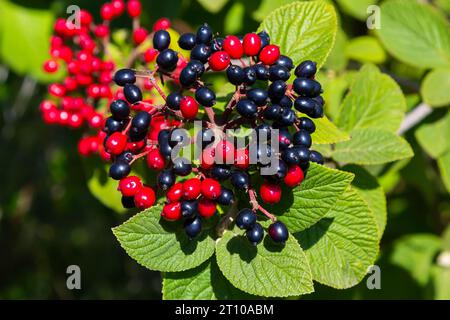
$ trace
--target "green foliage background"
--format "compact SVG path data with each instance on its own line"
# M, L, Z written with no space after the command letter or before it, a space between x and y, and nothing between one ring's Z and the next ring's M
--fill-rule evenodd
M338 32L333 49L318 78L324 84L327 115L343 132L333 126L324 125L329 131L317 133L316 143L327 143L327 137L333 136L337 143L334 150L323 144L321 151L338 162L359 164L346 166L343 170L355 173L356 179L337 207L343 213L354 198L363 199L371 211L384 212L383 189L387 195L387 225L383 214L377 217L378 232L384 231L377 263L381 268L382 290L368 290L364 282L348 290L336 290L315 283L315 295L305 295L306 299L328 298L373 299L385 298L450 299L450 270L442 267L438 260L444 250L450 251L450 139L450 36L448 20L450 7L449 0L432 1L430 5L417 4L415 0L385 0L381 6L382 29L369 32L366 26L367 7L379 1L338 0L331 1L338 13ZM75 147L80 133L63 128L45 126L41 121L37 104L44 95L49 77L41 72L41 64L47 57L49 36L54 18L64 14L69 1L22 1L0 0L0 150L0 298L59 298L161 298L161 275L139 266L121 249L110 229L127 220L131 214L119 214L106 207L92 195L96 187L81 173L91 164L79 157ZM170 17L178 31L188 31L206 20L219 33L243 33L257 29L263 19L277 8L294 1L284 0L168 0L164 1L144 1L144 23L148 26L160 16ZM221 276L216 260L212 259L193 270L164 274L165 298L176 298L184 280L189 282L192 276L201 284ZM404 140L394 135L406 111L412 111L422 103L428 104L433 112L403 135L414 151L414 156ZM82 291L66 290L66 266L78 264L82 271ZM220 287L204 292L196 298L228 298L243 295L223 280ZM342 279L328 279L329 273L312 269L312 275L322 283L341 283ZM299 226L295 236L305 250L312 238ZM75 1L82 7L98 12L101 2ZM302 50L317 59L327 54L304 46ZM285 32L275 35L277 43L288 42L290 37ZM406 103L392 107L402 93L406 96ZM177 271L187 269L182 267L165 266L164 271ZM378 83L376 89L366 90L365 82ZM320 259L314 252L306 251L307 259ZM361 109L354 109L359 99L364 102ZM377 156L377 161L367 152L370 148ZM227 253L217 247L219 258ZM365 118L360 114L361 110L373 116ZM365 218L356 215L354 225ZM399 143L389 149L389 143L395 140ZM387 97L386 91L395 93ZM394 92L399 84L401 91ZM351 150L361 150L355 155ZM351 92L343 99L351 86Z

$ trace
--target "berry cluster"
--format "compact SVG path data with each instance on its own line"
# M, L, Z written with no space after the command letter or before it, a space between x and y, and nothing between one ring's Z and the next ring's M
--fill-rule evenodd
M258 194L264 203L273 204L280 202L282 194L282 183L290 189L299 186L303 180L310 162L323 163L323 155L310 149L312 144L311 134L316 130L312 119L322 117L324 101L321 96L321 85L315 80L316 64L311 61L305 61L295 67L291 58L281 54L278 46L270 43L270 36L265 32L245 34L244 38L230 35L223 38L217 37L206 23L194 33L187 33L180 36L178 46L191 52L189 61L185 61L181 55L170 48L172 38L166 30L157 30L153 35L153 48L157 50L156 65L153 71L137 71L130 69L121 69L114 74L114 82L123 89L124 99L117 99L110 104L111 117L106 120L104 146L113 161L109 173L112 178L118 180L124 206L145 209L155 204L155 189L164 191L167 199L160 216L169 221L184 220L185 231L191 239L201 232L202 220L216 215L218 206L227 206L237 201L237 193L247 194L252 207L237 212L231 208L227 215L236 215L236 225L245 231L251 243L256 244L262 241L264 234L262 226L257 221L257 211L261 212L273 222L268 229L268 234L275 242L284 243L288 237L287 227L259 204L254 186L260 175L263 179ZM206 84L208 73L224 72L228 80L235 88L235 92L220 116L213 107L216 103L216 94L211 86ZM156 184L153 188L144 185L138 177L130 175L133 163L142 156L146 158L148 167L158 172ZM151 82L164 101L162 105L152 105L144 110L135 110L134 106L144 104L142 91L137 82L141 78ZM237 129L243 126L253 128L257 135L244 146L236 146L228 133L228 129ZM198 150L198 163L175 152L175 147L195 145ZM187 139L180 133L180 128L191 129L194 120L201 121L202 128L196 137ZM159 76L162 84L167 80L174 80L179 88L166 95L155 79ZM276 160L276 169L270 174L254 174L271 165L263 160L268 157ZM252 159L251 143L256 145L256 159ZM296 78L291 85L287 83L293 70ZM273 136L279 138L273 146ZM298 113L308 115L299 117Z

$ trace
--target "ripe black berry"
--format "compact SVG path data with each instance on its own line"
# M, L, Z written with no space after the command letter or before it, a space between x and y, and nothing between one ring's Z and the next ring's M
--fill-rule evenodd
M261 49L270 44L270 37L266 31L262 31L258 33L258 35L261 39Z
M286 83L284 81L280 80L276 80L269 85L268 90L268 94L271 99L281 99L285 94L287 87Z
M178 158L173 160L173 173L176 175L181 176L185 176L189 175L192 171L192 166L188 161L187 159L183 158Z
M312 98L317 97L321 92L321 84L316 81L311 79L305 78L296 78L293 83L293 87L295 92L300 95Z
M182 98L182 95L178 92L172 92L167 96L166 101L167 106L172 110L179 110L180 108L180 102Z
M134 196L126 197L127 196L122 196L121 201L123 207L127 209L130 209L135 207Z
M236 108L237 112L243 117L249 119L253 119L256 117L257 109L258 109L256 104L252 101L247 99L242 99L237 103Z
M142 112L137 113L133 119L131 124L132 128L135 128L137 132L147 132L150 125L151 119L151 115L144 111L140 111Z
M265 106L267 103L268 96L268 92L266 90L258 88L256 88L249 90L247 93L247 98L254 102L257 106Z
M184 87L189 87L193 85L197 80L198 76L197 77L197 73L193 68L186 66L187 67L183 68L180 74L179 78L180 84Z
M275 104L274 105L268 106L266 108L263 113L264 118L268 120L277 120L280 118L282 109L279 105Z
M192 50L194 47L196 43L195 35L192 33L186 33L181 35L178 41L178 46L179 44L180 48L187 50Z
M211 173L212 177L218 180L224 180L228 179L231 175L231 169L226 165L216 165L211 169Z
M257 219L256 213L250 209L246 208L241 210L238 214L236 218L236 225L241 229L247 230L251 229L255 226Z
M283 127L291 126L295 122L296 118L295 112L291 109L285 108L284 107L281 113L280 118L276 121L276 125Z
M247 230L246 235L249 241L255 246L263 240L264 235L264 231L262 227L259 223L256 223L251 229Z
M205 71L205 67L203 63L201 61L197 60L190 60L186 67L190 68L196 73L197 77L200 77Z
M126 99L129 103L133 104L138 102L142 100L142 93L140 89L140 88L133 84L125 84L123 92Z
M292 147L282 151L281 156L282 160L291 165L292 164L298 164L299 162L299 156L296 149L293 147Z
M203 63L206 63L211 54L211 48L205 44L197 44L192 50L190 54L191 61L192 60L197 60Z
M288 69L289 71L293 69L294 67L294 65L292 59L287 56L281 54L277 62L276 61L276 65L279 65L284 67Z
M161 171L158 176L157 179L158 186L164 191L168 190L175 182L175 176L173 172L169 169L164 169L166 170Z
M215 141L215 138L214 131L210 129L202 128L201 132L198 133L197 140L197 145L201 145L203 150L206 146L207 146Z
M200 105L207 107L211 107L215 104L216 96L214 92L210 89L207 87L203 86L203 87L198 88L195 93L195 98Z
M129 151L125 151L116 157L116 161L120 162L121 161L129 163L133 160L133 153L132 153Z
M244 75L244 83L248 85L251 85L255 83L257 79L256 76L256 74L253 68L251 67L246 67L243 69Z
M153 39L153 46L156 50L161 51L165 50L169 47L170 43L170 34L165 30L159 30L155 32Z
M123 100L116 100L111 103L110 108L110 109L112 116L115 120L119 120L119 121L127 119L130 113L130 108L127 102Z
M245 190L249 188L250 184L250 180L248 174L244 172L239 171L235 171L237 172L232 173L230 180L231 184L236 188L240 190Z
M185 231L188 237L191 239L195 238L201 231L201 226L202 228L200 216L195 218L189 219L185 221L184 225Z
M315 104L313 112L309 115L313 118L319 118L323 117L324 113L323 107L318 103Z
M293 102L288 96L284 95L281 99L275 99L271 102L275 102L281 106L281 107L286 108L292 108L293 104Z
M315 132L316 127L314 123L311 119L305 117L301 117L300 119L299 117L299 127L304 130L309 131L307 132L311 133Z
M271 128L272 129L270 125L266 123L261 123L263 124L258 125L255 129L256 136L259 142L265 142L270 139L271 132Z
M296 67L295 72L296 77L303 78L312 78L315 74L317 72L317 68L316 63L309 60L306 60L301 63Z
M313 151L310 151L309 159L312 163L313 162L320 164L324 164L324 160L323 155L316 151L311 150Z
M226 72L229 82L235 85L239 85L243 83L245 79L245 74L243 70L240 66L234 65L230 65L227 70Z
M283 150L289 147L292 141L292 136L288 129L284 130L283 129L285 128L281 128L279 131L279 146L280 150Z
M312 143L312 141L310 133L308 131L301 129L294 134L293 139L293 144L299 146L303 146L307 148L310 148Z
M193 201L185 201L181 202L181 213L184 219L185 218L192 218L197 214L198 206L198 202L195 200L191 200Z
M114 82L119 86L125 86L125 84L133 84L136 82L136 78L135 73L133 70L129 69L119 69L114 75Z
M288 168L286 164L283 160L279 159L275 170L276 172L277 173L270 175L262 175L265 179L269 181L274 183L278 183L286 176Z
M106 133L111 134L115 132L120 131L122 130L124 126L124 122L122 121L116 120L112 117L108 117L105 124L105 129Z
M282 222L278 221L270 225L268 229L268 233L271 238L276 242L284 244L287 240L289 236L289 233L286 227Z
M285 67L280 65L274 65L269 68L269 80L273 82L273 81L280 80L286 81L290 78L290 74L289 70Z
M160 53L157 58L156 61L158 65L163 71L167 71L168 72L172 71L176 68L178 60L178 53L171 49L166 49L161 52Z
M310 153L309 149L303 146L296 146L292 148L296 151L298 158L298 164L308 163L310 157Z
M131 170L131 165L130 167L129 163L120 161L120 162L117 161L110 166L109 173L110 177L114 179L115 180L120 180L125 177L129 174Z
M212 40L213 33L211 27L206 23L203 24L203 25L198 28L196 35L196 43L201 44L210 44L210 43Z
M303 97L299 97L295 99L294 104L295 109L305 114L309 115L313 114L315 106L316 106L317 102L311 98Z
M221 193L220 195L216 200L217 203L223 205L230 205L234 200L234 195L233 191L225 187L221 187Z

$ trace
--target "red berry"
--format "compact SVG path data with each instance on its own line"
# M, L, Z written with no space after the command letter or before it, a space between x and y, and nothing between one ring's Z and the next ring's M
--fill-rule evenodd
M43 66L44 71L48 73L53 73L57 71L59 66L58 67L58 62L56 60L50 59L45 62Z
M181 204L178 202L173 202L175 203L170 203L165 205L162 212L161 216L165 219L169 221L173 221L180 220L182 216L181 211Z
M216 145L215 150L215 159L217 163L221 163L232 164L234 163L235 151L234 144L226 140L222 140Z
M142 9L141 2L137 0L129 0L127 4L127 10L130 17L134 18L140 16Z
M153 27L153 31L156 31L164 29L165 30L170 28L171 24L170 20L167 18L164 17L159 19L154 23Z
M212 217L216 212L216 203L212 200L204 198L203 198L199 201L198 206L198 211L201 217L208 218Z
M249 150L245 148L246 149L238 149L236 150L234 166L240 169L245 170L249 167L250 163Z
M266 182L261 185L260 190L260 194L263 201L269 204L273 204L278 203L281 199L281 188L280 186L276 184L271 184Z
M138 193L137 192L141 190L143 186L140 178L136 176L129 176L120 180L118 189L122 194L124 196L129 197L134 196Z
M39 108L41 112L47 112L51 110L53 110L57 108L56 104L49 100L45 100L41 102Z
M103 4L100 11L102 19L108 21L112 20L115 14L113 6L109 3L104 3L106 4Z
M70 114L68 119L67 122L68 126L75 129L81 127L83 123L83 118L77 113L72 113L74 114Z
M215 180L210 178L207 178L202 181L201 188L201 192L203 196L207 198L212 200L216 199L220 196L221 192L221 187L218 181Z
M147 164L149 168L156 170L163 170L165 166L165 162L164 158L161 154L159 150L160 149L154 148L156 149L151 150L147 156Z
M224 51L217 51L211 55L208 62L211 69L215 71L222 71L226 69L229 66L230 62L230 56Z
M109 27L106 25L102 24L95 26L94 32L95 36L99 38L103 38L107 36L108 36L109 32Z
M62 97L66 94L66 90L64 86L60 84L51 84L48 89L50 94L57 97Z
M224 40L223 45L223 49L228 53L231 58L235 59L239 59L243 56L244 52L244 49L238 37L232 35L228 35Z
M123 134L120 132L114 132L107 140L105 144L105 146L108 152L114 155L118 155L124 151L126 147L127 143L127 136Z
M289 166L288 169L286 176L284 177L284 181L287 186L291 188L293 188L297 186L302 182L304 178L304 174L302 170L299 166L294 164L294 165Z
M115 16L119 16L123 13L125 9L125 5L123 0L114 0L111 2L112 8L113 6L114 14Z
M261 49L261 39L257 34L253 33L249 33L244 36L243 43L244 53L248 56L254 56L258 55L258 54Z
M193 200L197 198L200 194L202 190L202 182L197 178L193 178L185 181L184 180L183 187L183 195L186 200Z
M133 33L133 39L134 43L138 45L144 42L148 35L148 33L146 29L144 28L137 28Z
M77 89L78 85L78 84L75 78L73 77L66 77L63 83L67 91L73 91Z
M194 119L197 115L199 109L199 105L198 104L194 98L190 96L185 96L181 99L180 104L180 110L183 116L187 119Z
M156 201L156 197L155 193L153 189L149 187L142 187L136 194L134 197L134 200L136 207L142 210L152 207L155 203Z
M78 146L78 150L79 154L83 156L87 156L91 153L90 146L89 138L83 138L79 140Z
M144 54L144 60L148 63L153 62L156 58L159 52L155 49L154 48L150 48L146 50Z
M171 202L178 202L182 199L183 195L183 183L176 183L171 187L168 189L166 196L168 201Z
M202 168L207 170L212 168L215 162L215 148L211 147L210 147L203 149L201 160L201 166Z
M261 51L259 55L259 60L266 65L271 65L273 64L279 59L280 55L280 50L278 46L274 45L266 45Z
M59 116L59 110L55 109L51 110L49 110L43 113L43 121L47 124L55 124L58 122Z

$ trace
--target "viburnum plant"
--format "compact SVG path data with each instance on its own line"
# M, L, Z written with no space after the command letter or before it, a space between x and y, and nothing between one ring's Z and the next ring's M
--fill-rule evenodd
M300 296L314 291L313 281L339 289L352 287L361 281L375 261L386 220L385 196L382 190L359 165L377 165L413 156L408 143L396 134L405 112L405 101L400 89L393 80L371 65L363 66L356 76L333 124L325 115L327 104L322 97L323 90L316 76L334 45L337 23L333 7L321 1L297 2L277 9L264 20L258 30L241 36L216 34L206 22L193 33L176 34L167 19L160 19L149 33L139 25L140 6L137 0L124 1L116 0L101 7L102 23L96 26L88 12L80 13L81 28L75 32L61 22L57 22L52 43L52 58L44 66L48 72L54 72L62 59L70 75L60 84L49 85L51 97L40 105L46 122L81 127L85 121L95 134L82 138L78 149L83 156L97 152L108 163L108 171L115 194L97 186L94 193L106 202L119 198L125 208L143 210L112 231L131 258L145 267L162 272L164 299L218 299ZM126 10L133 19L133 31L126 40L134 43L127 57L114 58L110 51L115 45L110 42L109 21Z

